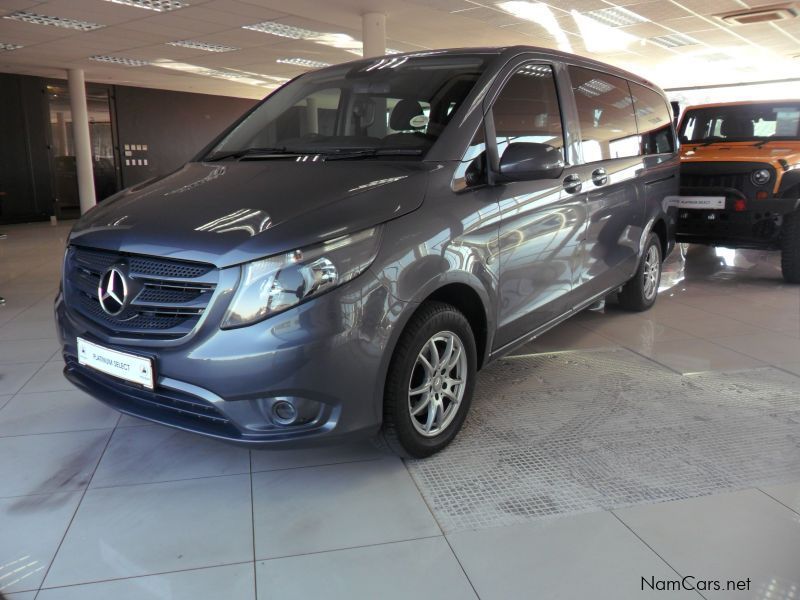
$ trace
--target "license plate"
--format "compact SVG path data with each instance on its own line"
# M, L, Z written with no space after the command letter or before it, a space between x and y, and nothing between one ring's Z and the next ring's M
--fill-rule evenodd
M150 389L154 387L153 367L151 359L133 355L106 348L77 337L77 344L79 363L112 376L128 381L142 385Z
M685 209L695 209L716 210L720 210L725 208L726 197L702 196L679 196L677 199L677 207Z

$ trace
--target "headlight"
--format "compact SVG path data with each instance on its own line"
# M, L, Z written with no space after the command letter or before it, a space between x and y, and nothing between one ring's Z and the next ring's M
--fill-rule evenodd
M351 280L368 268L377 255L381 228L375 227L291 252L244 264L240 283L221 326L227 329L254 324L311 298L324 293Z
M751 180L754 185L759 186L763 185L769 182L771 178L771 172L767 169L755 169L751 174Z

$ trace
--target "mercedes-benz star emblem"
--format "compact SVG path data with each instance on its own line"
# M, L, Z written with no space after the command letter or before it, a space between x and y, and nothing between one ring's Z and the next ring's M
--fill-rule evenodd
M124 275L119 269L112 267L101 277L98 289L98 297L101 308L108 314L112 316L117 316L125 309L128 294L127 283Z

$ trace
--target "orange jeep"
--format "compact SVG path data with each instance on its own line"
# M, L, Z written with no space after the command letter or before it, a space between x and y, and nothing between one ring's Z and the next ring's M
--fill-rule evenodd
M782 273L787 282L800 283L800 149L800 100L741 102L687 107L680 121L679 134L681 145L681 191L678 200L677 241L737 248L775 249L782 251Z

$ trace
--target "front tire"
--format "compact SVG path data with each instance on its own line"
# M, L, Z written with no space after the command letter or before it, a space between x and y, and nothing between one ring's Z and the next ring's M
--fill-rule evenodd
M785 216L780 238L781 246L781 265L784 282L795 284L800 283L800 213L796 212L792 212Z
M379 440L395 453L407 458L423 458L438 452L452 441L462 426L471 402L477 368L477 352L473 333L469 323L462 313L452 305L440 302L427 302L418 309L402 334L392 357L385 386L383 423Z
M651 233L648 238L635 276L625 284L618 295L618 300L621 307L631 311L645 311L652 307L656 300L661 277L662 262L661 245L659 237L655 234Z

